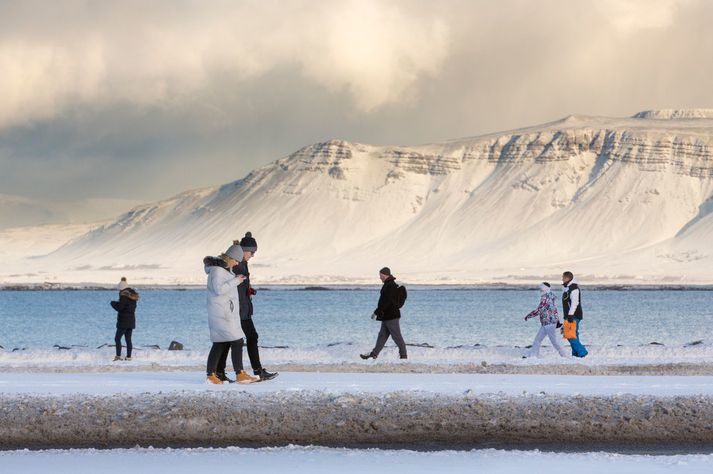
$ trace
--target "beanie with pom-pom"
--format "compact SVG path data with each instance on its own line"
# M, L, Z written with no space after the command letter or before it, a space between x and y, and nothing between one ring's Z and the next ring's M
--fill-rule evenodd
M244 237L240 241L240 246L246 251L257 252L257 242L253 237L251 232L247 232Z

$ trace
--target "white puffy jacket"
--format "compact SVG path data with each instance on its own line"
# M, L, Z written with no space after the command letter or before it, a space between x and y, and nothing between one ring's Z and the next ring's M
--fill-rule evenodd
M245 337L241 328L239 310L239 298L237 286L241 281L230 271L220 266L208 266L204 269L208 275L207 288L207 300L208 320L212 342L225 342L234 341Z

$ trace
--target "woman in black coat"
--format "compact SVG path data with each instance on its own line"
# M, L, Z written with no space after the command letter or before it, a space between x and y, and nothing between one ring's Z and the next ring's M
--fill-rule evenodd
M117 312L117 319L115 339L116 349L116 354L114 361L122 360L121 355L122 344L121 340L123 336L126 342L127 356L125 360L130 361L133 347L131 338L133 330L136 326L135 319L135 311L139 298L139 294L133 289L128 286L125 278L122 278L119 287L120 292L118 301L111 301L111 305Z

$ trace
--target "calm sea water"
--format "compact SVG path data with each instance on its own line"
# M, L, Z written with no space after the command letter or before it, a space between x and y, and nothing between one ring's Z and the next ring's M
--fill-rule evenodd
M433 289L410 288L408 300L403 310L402 331L408 343L427 343L436 347L449 347L461 345L509 346L529 344L539 325L535 320L525 322L521 319L538 304L539 294L534 290ZM589 290L585 286L583 296L585 315L582 340L587 344L636 346L656 341L670 346L713 337L713 291ZM254 299L255 311L254 320L263 346L313 347L346 342L372 345L379 324L369 319L378 298L378 288L353 290L307 291L288 289L262 289ZM118 295L115 291L0 291L0 343L6 350L16 347L51 347L56 344L92 347L113 342L116 314L108 303ZM164 349L174 339L184 343L187 349L202 349L209 346L204 290L141 290L134 341L135 345L157 344Z

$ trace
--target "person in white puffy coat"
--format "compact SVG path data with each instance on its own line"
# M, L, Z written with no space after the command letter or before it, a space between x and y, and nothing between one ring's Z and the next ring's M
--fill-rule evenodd
M215 343L234 341L245 337L240 325L239 310L239 296L236 288L241 279L235 276L229 269L219 265L206 266L205 270L208 275L207 288L207 299L208 319L211 341ZM230 261L225 264L231 265Z
M204 258L204 269L208 276L207 283L207 299L208 321L212 344L207 363L207 382L221 384L225 381L218 377L216 372L220 354L229 347L231 351L233 367L236 373L236 380L241 383L250 383L256 381L255 377L250 376L243 371L242 358L243 341L245 336L241 328L239 310L239 298L237 286L246 278L242 275L236 276L229 270L239 262L238 258L242 258L242 248L238 245L233 245L216 259Z

